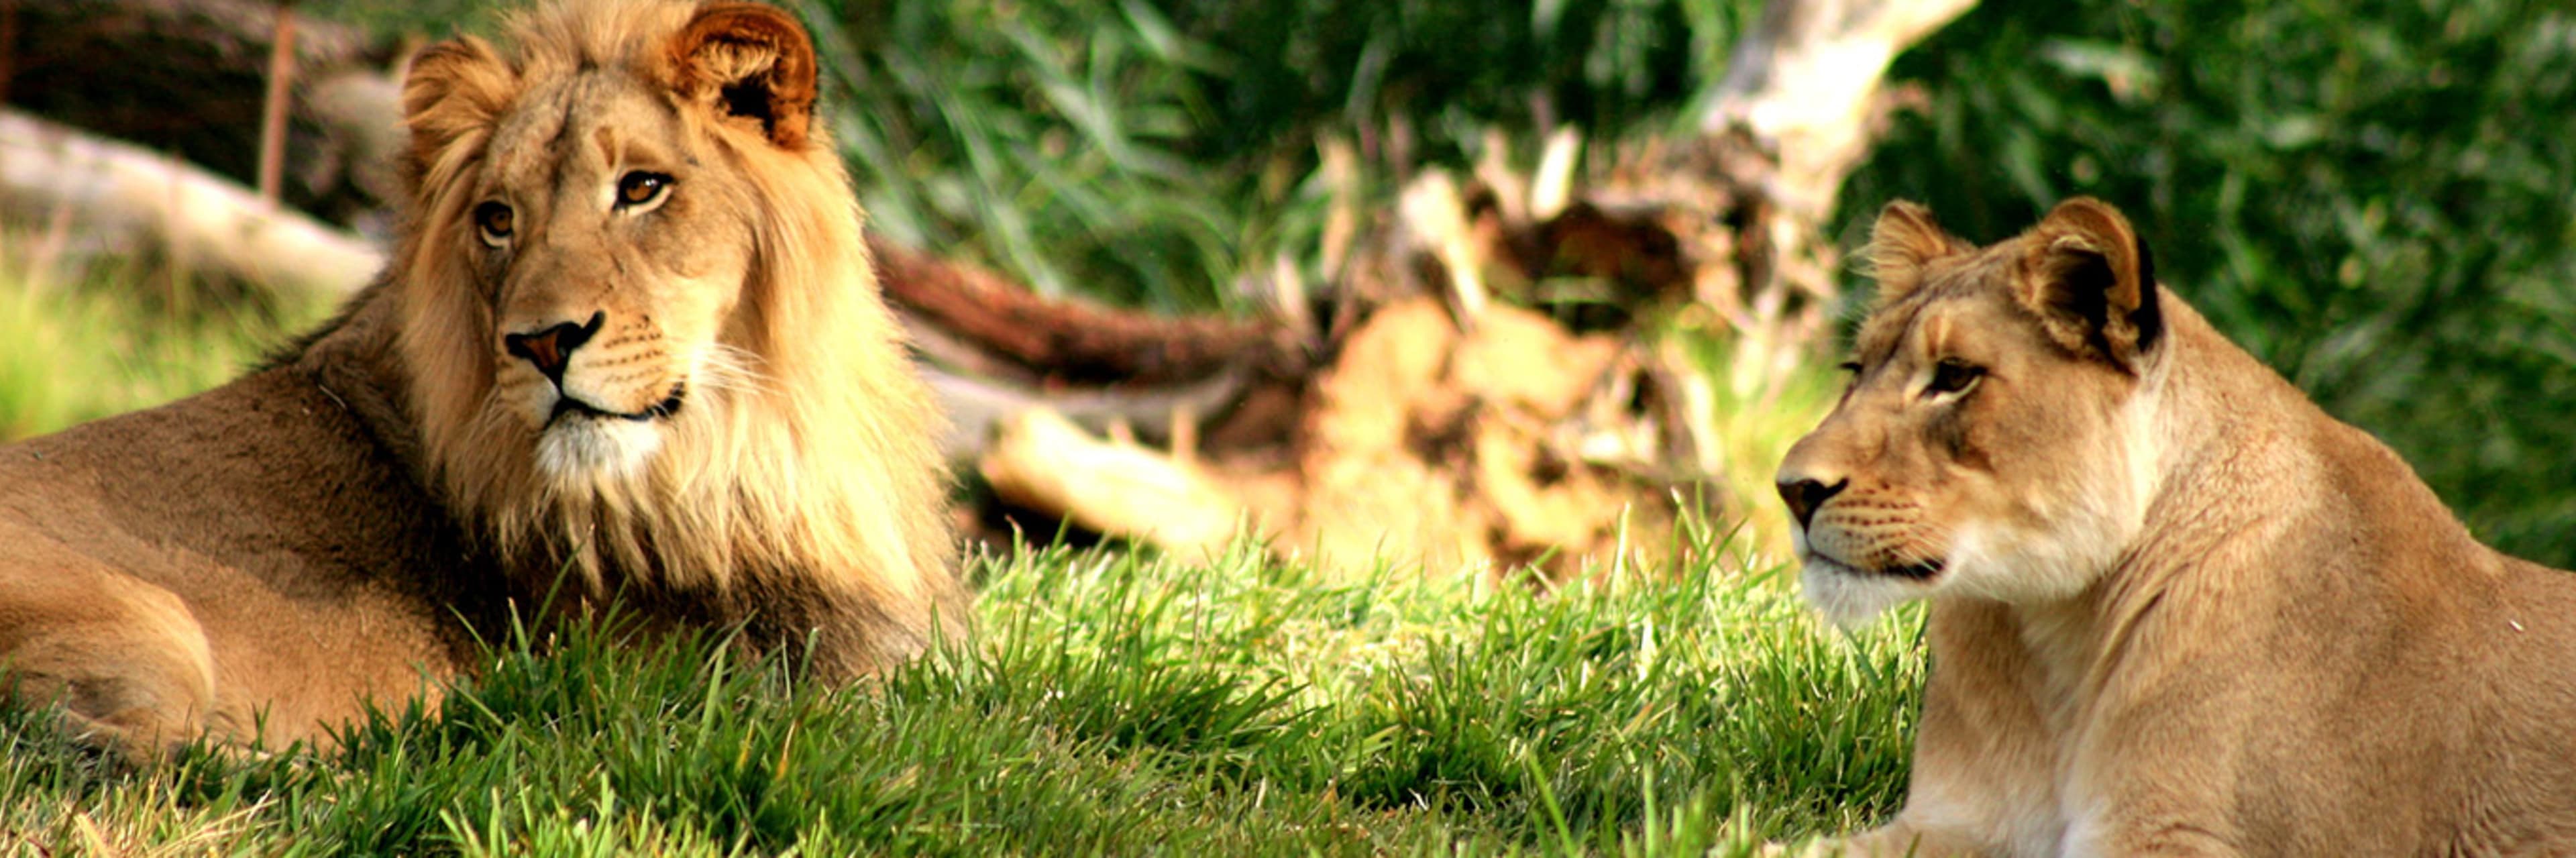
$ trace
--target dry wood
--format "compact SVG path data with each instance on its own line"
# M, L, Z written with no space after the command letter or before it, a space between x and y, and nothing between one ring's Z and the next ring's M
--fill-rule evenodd
M295 69L293 51L296 21L291 0L277 6L273 40L270 51L263 99L259 156L256 187L261 198L274 202L280 200L292 82Z
M1777 0L1768 5L1755 30L1733 50L1728 70L1702 123L1703 132L1719 136L1739 128L1780 161L1775 182L1765 188L1775 203L1790 207L1812 222L1830 215L1841 182L1866 154L1874 134L1883 76L1889 63L1905 49L1975 5L1975 0Z
M1158 384L1195 381L1235 368L1293 360L1298 350L1275 325L1221 317L1166 317L1113 309L1075 300L1049 300L982 268L933 257L872 236L870 249L888 296L923 325L960 340L1034 379L1057 384Z
M1008 419L977 463L981 474L1001 498L1028 508L1071 511L1071 522L1092 530L1140 539L1174 550L1196 553L1222 549L1248 520L1260 527L1234 493L1191 465L1130 442L1097 439L1050 408L1031 407Z
M1342 343L1335 360L1308 379L1296 415L1295 452L1281 461L1217 449L1217 461L1200 462L1193 451L1168 454L1119 439L1102 439L1046 411L1004 420L978 466L998 494L1023 507L1052 512L1087 528L1193 555L1226 545L1244 523L1281 553L1307 557L1330 569L1367 570L1382 562L1429 570L1475 568L1500 572L1534 562L1558 577L1607 569L1654 545L1673 517L1621 469L1584 458L1583 439L1560 432L1596 404L1603 380L1633 371L1616 336L1573 336L1542 316L1505 303L1489 306L1473 329L1461 329L1445 299L1425 295L1379 308Z
M922 367L951 422L941 441L941 447L952 459L969 460L981 453L999 428L1023 412L1041 407L1087 427L1124 426L1153 438L1169 438L1196 430L1177 427L1175 415L1223 413L1255 386L1247 372L1226 371L1198 380L1102 387L1033 386L1006 378L957 371L935 360ZM907 312L902 314L917 343L928 341L938 333ZM928 348L933 355L973 348L958 341L944 348Z
M1114 444L1121 467L1166 475L1203 493L1213 485L1239 508L1262 509L1267 532L1288 550L1313 551L1330 566L1364 566L1381 557L1417 560L1433 568L1550 559L1555 574L1610 565L1675 513L1646 471L1713 466L1719 445L1703 419L1710 381L1678 369L1670 352L1622 350L1488 300L1544 277L1578 276L1614 285L1617 304L1695 301L1736 330L1737 372L1767 373L1801 357L1828 331L1836 261L1818 229L1844 179L1864 156L1887 107L1879 82L1894 55L1972 5L1974 0L1778 0L1739 46L1697 140L1649 145L1611 163L1589 188L1568 189L1582 143L1567 133L1549 139L1534 176L1513 173L1499 135L1491 139L1469 185L1430 169L1408 184L1390 228L1366 238L1338 222L1324 252L1344 298L1327 364L1305 380L1288 462L1275 464L1253 491L1221 478L1224 450L1213 470ZM1204 535L1127 529L1137 499L1109 489L1065 494L1055 509L1071 519L1177 548L1199 548ZM1103 442L1051 431L1048 442L1013 448L1012 471L1047 471L1044 456L1061 455L1065 467L1096 466ZM1176 502L1167 492L1145 496L1148 505ZM1327 146L1327 173L1340 152Z

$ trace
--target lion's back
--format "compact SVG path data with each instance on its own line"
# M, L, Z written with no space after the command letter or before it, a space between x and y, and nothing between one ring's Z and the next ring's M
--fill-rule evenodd
M0 610L51 616L89 599L173 599L203 631L228 693L215 704L262 699L281 710L338 708L348 692L373 693L414 684L423 673L451 674L468 654L470 636L450 610L483 574L427 496L335 400L298 369L263 370L192 398L79 426L0 449L0 552ZM464 599L469 616L482 611Z

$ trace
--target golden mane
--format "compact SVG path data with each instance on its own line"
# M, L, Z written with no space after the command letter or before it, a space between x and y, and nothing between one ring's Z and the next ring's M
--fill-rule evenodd
M615 3L559 3L513 20L509 28L519 49L502 64L489 46L469 38L421 58L404 96L415 134L418 222L398 252L402 357L410 374L410 413L419 428L435 486L522 573L544 576L568 566L595 595L632 585L729 593L783 583L762 576L813 575L872 599L914 600L951 551L951 532L941 513L933 408L923 387L908 371L897 324L879 298L848 177L828 140L801 127L787 146L742 123L680 110L684 132L712 143L723 167L748 178L759 212L741 301L722 325L720 356L691 394L692 407L672 416L663 446L640 472L549 476L534 465L534 430L494 408L493 320L464 257L478 177L496 158L486 150L494 121L530 87L591 68L619 69L664 86L676 86L686 72L669 46L700 12L696 3L651 0Z

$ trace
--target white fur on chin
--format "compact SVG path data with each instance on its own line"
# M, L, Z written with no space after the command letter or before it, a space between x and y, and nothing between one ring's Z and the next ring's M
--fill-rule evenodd
M1835 625L1848 629L1864 625L1891 608L1928 595L1938 588L1940 577L1930 581L1919 581L1894 575L1868 573L1809 551L1802 529L1797 535L1798 555L1802 558L1801 588L1804 599Z
M599 476L622 477L639 473L662 444L661 430L654 422L607 418L568 417L555 423L539 437L537 463L545 473L560 480L582 480Z

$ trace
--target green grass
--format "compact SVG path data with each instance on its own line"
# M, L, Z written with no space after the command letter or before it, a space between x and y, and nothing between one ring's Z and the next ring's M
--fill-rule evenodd
M318 305L270 306L223 300L207 294L208 284L136 263L114 263L82 268L37 260L45 254L23 252L34 240L0 230L0 441L45 433L80 422L158 404L216 385L242 372L294 332L319 320L327 308Z
M1405 572L1344 581L1242 552L1201 562L1048 549L984 566L980 641L969 650L902 669L873 690L835 692L794 685L778 662L736 663L712 638L620 652L576 627L536 645L508 645L434 716L413 711L356 729L346 750L248 761L200 753L156 773L118 774L26 712L10 716L0 777L0 828L59 850L94 842L141 853L576 854L1178 853L1215 854L1568 853L1725 854L1765 837L1850 828L1887 813L1899 797L1920 671L1914 614L1850 635L1816 627L1777 574L1726 575L1703 568L1552 595Z
M1759 517L1736 531L1692 527L1676 565L1548 596L1456 575L1395 572L1353 581L1237 555L1200 562L1049 550L980 565L982 635L972 650L907 668L872 690L836 693L791 685L779 663L734 663L715 640L617 652L576 628L495 651L486 674L432 715L413 712L364 727L343 751L254 759L199 753L154 773L121 773L28 712L0 713L0 851L154 854L816 854L947 852L1557 853L1726 854L1769 837L1852 828L1886 814L1899 796L1921 666L1912 616L1853 636L1817 627L1796 602L1777 559L1778 523ZM1150 3L1085 18L984 3L936 17L894 6L883 29L816 27L827 51L869 51L835 63L856 105L838 118L879 227L1001 265L1033 283L1168 308L1224 303L1224 283L1277 252L1311 255L1325 193L1306 179L1312 142L1189 141L1268 107L1198 103L1212 86L1206 53L1169 37ZM0 244L0 440L161 402L228 379L321 308L243 308L141 265L47 275ZM1733 377L1722 341L1685 329L1673 341L1707 371L1730 496L1766 512L1768 465L1831 396L1800 372ZM1593 42L1687 10L1715 20L1737 5L1651 3L1572 15L1546 39ZM1443 44L1452 15L1371 43L1323 46L1343 75L1371 50L1418 54ZM1391 72L1388 102L1352 102L1359 121L1380 125L1426 91L1416 70ZM1444 158L1486 124L1455 112L1421 131ZM1281 112L1279 136L1305 141L1344 132ZM1629 90L1617 70L1569 55L1553 60ZM1440 85L1516 102L1518 85L1450 81ZM942 62L940 51L1006 57L998 67ZM1500 26L1508 40L1555 20L1525 15Z
M717 640L681 640L651 651L615 651L578 628L507 645L434 716L413 711L359 728L342 751L251 759L199 752L157 772L125 773L65 739L41 713L0 712L0 852L33 843L60 854L815 854L958 852L1544 853L1727 854L1769 837L1852 828L1887 813L1899 797L1921 666L1911 617L1852 636L1817 627L1798 603L1777 558L1775 523L1726 529L1689 524L1667 567L1550 595L1473 576L1390 571L1356 581L1268 561L1251 549L1201 561L1046 549L979 563L981 637L970 650L907 668L871 690L838 692L794 686L778 662L736 663ZM51 274L0 247L0 434L23 435L184 395L233 375L314 311L241 308L138 265ZM1725 459L1758 478L1831 396L1806 373L1733 375L1723 340L1680 325L1670 341L1707 371Z

